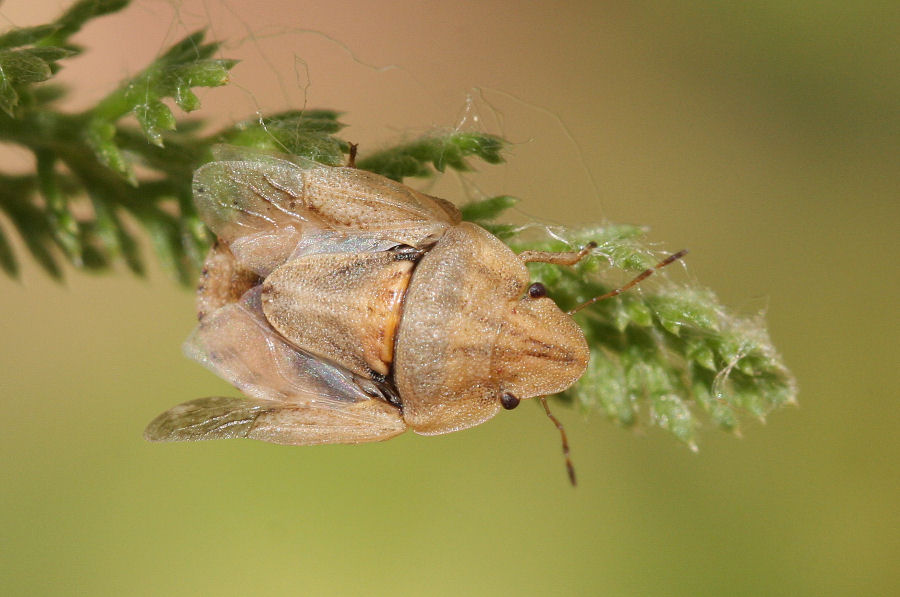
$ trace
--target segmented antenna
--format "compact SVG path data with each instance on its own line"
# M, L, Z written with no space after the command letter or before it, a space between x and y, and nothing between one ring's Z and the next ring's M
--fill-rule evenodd
M570 450L565 431L563 426L559 420L551 413L545 396L541 396L540 401L547 415L560 432L562 443L562 448L569 479L573 487L577 485L575 470L570 457Z

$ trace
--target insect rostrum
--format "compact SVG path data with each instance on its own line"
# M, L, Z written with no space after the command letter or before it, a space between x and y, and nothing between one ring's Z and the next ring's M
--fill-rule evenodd
M240 389L247 398L209 397L181 404L158 416L144 433L152 441L193 440L242 437L289 445L366 442L386 439L410 429L424 435L448 433L477 425L524 399L558 393L573 384L584 372L590 354L582 331L537 285L531 285L525 261L572 264L586 253L516 253L478 225L461 221L459 211L447 201L423 194L373 173L346 167L330 167L258 155L236 156L202 166L194 177L194 196L200 215L220 240L207 257L199 294L199 324L185 345L188 354Z

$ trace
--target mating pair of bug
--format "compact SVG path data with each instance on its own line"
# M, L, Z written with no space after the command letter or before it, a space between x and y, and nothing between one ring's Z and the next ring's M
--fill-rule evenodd
M462 221L456 206L375 174L350 167L332 167L222 149L218 159L197 170L192 188L199 215L219 239L205 262L198 296L199 324L185 345L186 353L238 388L246 398L206 397L181 404L159 415L145 430L150 441L197 440L246 437L279 444L302 445L369 442L387 439L410 429L424 435L442 434L475 426L528 398L543 397L566 390L584 373L590 355L583 333L569 313L560 310L540 283L531 284L525 262L574 265L594 247L563 253L527 251L517 255L498 239L477 225ZM652 273L653 267L625 286L582 305L620 293ZM563 432L563 444L572 483L574 477ZM681 251L655 266L660 268L684 255Z

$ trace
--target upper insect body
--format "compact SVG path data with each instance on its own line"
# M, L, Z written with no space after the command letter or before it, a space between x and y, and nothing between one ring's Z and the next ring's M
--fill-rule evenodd
M160 441L244 437L285 444L353 443L386 439L410 428L420 434L440 434L475 426L522 399L560 392L576 381L586 368L589 352L581 329L547 297L531 286L525 261L574 263L579 255L529 252L518 257L498 239L476 225L460 221L459 211L451 204L375 174L351 168L300 165L279 158L257 157L208 163L195 173L194 194L200 215L219 238L204 267L199 296L200 323L186 344L186 352L240 389L248 398L206 398L179 405L157 417L146 429L148 439Z

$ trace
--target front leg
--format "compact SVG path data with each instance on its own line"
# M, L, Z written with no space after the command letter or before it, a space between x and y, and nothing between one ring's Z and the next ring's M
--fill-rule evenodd
M575 252L558 252L536 251L528 250L518 254L523 263L536 262L550 263L556 265L565 265L569 266L574 265L584 258L597 246L596 242L591 241L579 251Z

